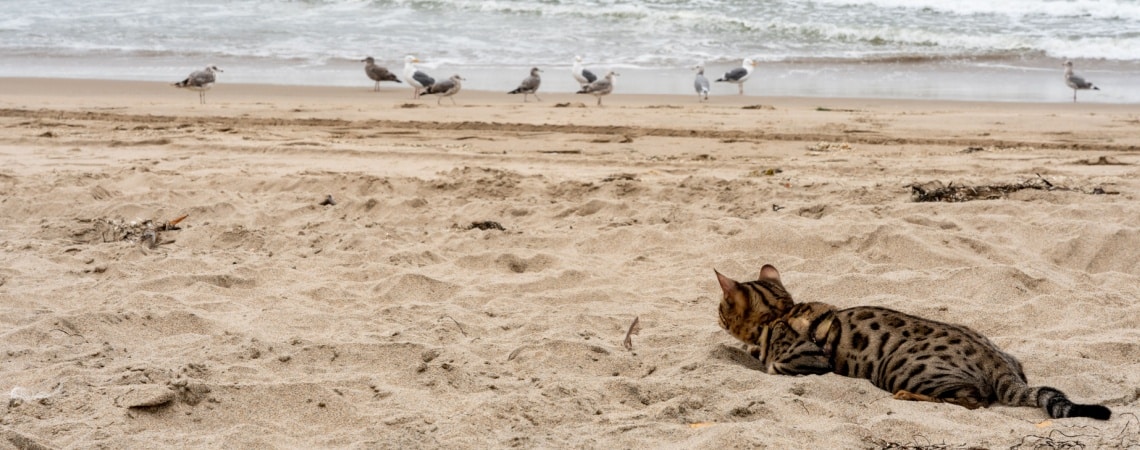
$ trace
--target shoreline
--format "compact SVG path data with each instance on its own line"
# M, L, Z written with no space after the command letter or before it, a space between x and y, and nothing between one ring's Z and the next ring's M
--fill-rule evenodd
M757 97L872 98L899 100L938 100L1055 103L1071 100L1072 91L1063 84L1061 60L1041 59L1005 61L985 60L873 61L869 62L783 61L762 62L749 82L745 84L746 94ZM358 61L341 58L321 65L306 64L284 65L268 60L224 59L199 63L218 65L226 72L219 74L219 83L340 87L371 86ZM42 58L14 58L6 70L0 68L0 78L26 78L30 73L49 78L175 82L200 66L187 64L183 59L155 62L145 66L130 59L111 65L108 61L90 60L45 63ZM644 68L618 64L593 63L586 66L600 76L610 67L619 73L618 92L631 94L696 96L691 85L695 73L689 68L693 63L671 68ZM1081 103L1140 104L1140 81L1133 75L1140 66L1134 63L1110 61L1078 61L1077 72L1101 87L1101 91L1082 91L1077 95ZM464 84L471 89L493 92L512 90L528 73L529 66L453 66L426 61L417 66L440 80L458 72L469 80ZM543 92L563 92L577 90L566 66L543 66ZM725 71L737 67L737 63L718 63L706 67L706 75L712 82ZM736 85L713 82L713 97L729 97L737 94ZM89 72L74 72L76 63L85 67L106 68L98 72L106 76L91 77ZM389 60L378 62L400 74L402 61Z

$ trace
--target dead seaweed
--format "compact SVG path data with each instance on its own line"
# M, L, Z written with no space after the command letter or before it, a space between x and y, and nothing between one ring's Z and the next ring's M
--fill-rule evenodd
M970 450L986 448L1006 448L1010 450L1067 449L1099 449L1103 448L1126 449L1140 448L1140 417L1133 413L1126 413L1119 416L1114 423L1124 420L1124 424L1117 430L1114 425L1102 427L1086 425L1080 426L1070 426L1045 430L1055 425L1050 419L1035 425L1042 430L1038 433L1024 435L1010 446L990 447L965 444L932 443L926 436L916 435L908 442L896 442L867 436L864 441L879 449L902 450L928 450L957 449Z
M627 173L618 173L606 177L601 180L603 182L626 181L639 181L635 174Z
M876 448L886 450L944 450L953 449L972 450L980 448L962 444L932 443L925 436L917 435L912 438L912 441L908 443L888 441L871 437L866 439L867 442L876 446Z
M477 222L473 222L469 227L468 225L467 230L479 229L480 230L493 230L506 231L504 227L500 223L493 221L481 221Z
M991 200L1004 198L1013 193L1026 189L1049 191L1069 191L1080 192L1092 195L1117 194L1119 192L1105 191L1101 186L1090 189L1074 188L1055 185L1037 173L1037 178L1018 183L981 185L973 186L949 184L945 185L937 180L925 183L914 183L907 186L911 189L912 202L961 202L979 200Z

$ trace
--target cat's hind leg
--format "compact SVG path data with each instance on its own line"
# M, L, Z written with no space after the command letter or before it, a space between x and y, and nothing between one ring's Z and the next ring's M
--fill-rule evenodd
M897 400L912 401L922 401L938 403L942 403L944 400L939 398L904 390L900 390L894 393L893 398Z
M936 397L924 394L916 393L904 390L900 390L894 393L893 398L897 400L916 401L924 401L938 403L949 403L964 407L972 410L989 404L979 401L975 394L977 391L967 390L967 392L957 391L949 393L951 396Z

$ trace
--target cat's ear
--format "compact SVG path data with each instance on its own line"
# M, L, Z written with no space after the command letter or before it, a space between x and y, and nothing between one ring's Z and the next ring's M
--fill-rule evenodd
M761 269L759 273L758 280L763 281L768 281L772 282L781 283L779 271L773 266L766 263Z
M739 291L738 283L734 280L730 279L714 269L714 273L716 274L718 281L725 295L727 296L732 293Z

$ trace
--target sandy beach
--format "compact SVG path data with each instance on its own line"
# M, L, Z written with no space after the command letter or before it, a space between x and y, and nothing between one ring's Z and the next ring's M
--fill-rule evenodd
M414 101L407 87L331 87L219 84L200 106L196 94L153 82L0 78L0 389L9 399L0 420L0 448L1002 448L1140 448L1140 110L1134 104L1008 103L720 96L610 95L599 109L589 96L540 91L542 103L494 92L465 91L437 106L434 96ZM1052 419L1039 409L997 406L973 411L951 405L895 401L867 381L837 376L785 377L766 375L717 324L718 285L712 269L743 281L767 262L778 267L796 300L884 307L972 327L1020 359L1031 384L1057 387L1075 401L1112 407L1112 420ZM1024 189L1000 199L953 203L912 201L912 184L996 185L1043 181L1055 189ZM140 233L146 219L161 224L186 215L175 229ZM642 327L627 350L622 341L635 317Z

